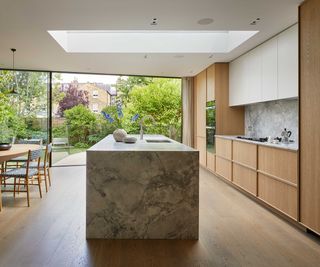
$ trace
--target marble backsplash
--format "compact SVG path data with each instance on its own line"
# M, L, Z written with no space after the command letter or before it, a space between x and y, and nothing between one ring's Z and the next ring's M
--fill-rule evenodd
M245 107L245 134L250 136L263 137L271 136L274 137L281 137L281 133L284 128L286 128L292 132L291 138L297 142L298 142L298 99L290 99L288 100L282 100L266 102L249 105Z

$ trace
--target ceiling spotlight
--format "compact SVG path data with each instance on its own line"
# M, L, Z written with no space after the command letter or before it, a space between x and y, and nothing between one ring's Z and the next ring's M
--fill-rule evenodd
M157 18L153 18L152 22L149 24L153 26L158 25Z
M250 25L256 25L261 19L259 17L254 20L250 22Z
M197 23L200 25L208 25L213 23L215 21L211 18L202 18L204 19L200 19Z

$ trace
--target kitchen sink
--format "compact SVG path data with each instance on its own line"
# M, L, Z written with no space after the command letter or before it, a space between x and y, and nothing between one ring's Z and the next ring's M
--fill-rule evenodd
M146 139L146 142L149 143L171 143L171 141L170 140L162 139Z

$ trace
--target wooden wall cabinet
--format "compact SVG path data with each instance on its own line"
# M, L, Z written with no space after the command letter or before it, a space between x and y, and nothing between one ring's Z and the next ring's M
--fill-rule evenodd
M320 106L320 51L319 47L320 39L320 1L316 0L303 1L299 11L300 39L300 94L299 98L300 102L300 178L300 219L302 223L310 229L320 234L320 138L320 126L319 122Z
M199 152L199 161L202 166L206 166L206 112L205 107L206 101L207 87L207 83L206 79L207 79L206 71L202 71L202 72L198 74L195 78L194 91L194 104L195 116L194 120L195 124L194 135L194 146Z
M195 120L196 126L196 137L206 137L206 108L205 110L206 104L207 83L206 78L207 80L206 70L204 70L196 76L195 92L194 96L195 100L195 113L196 117Z
M206 150L206 102L209 101L215 100L216 106L216 134L239 135L244 134L244 107L234 107L236 108L229 107L229 63L215 63L197 75L194 80L194 111L195 109L194 118L195 123L194 136L194 147L199 150L200 156L200 164L211 171L215 171L216 160L215 155Z
M245 130L244 121L244 107L229 107L229 63L215 63L215 87L216 109L216 134L221 135L243 135Z
M208 68L207 69L207 101L211 101L215 100L215 83L216 79L215 74L215 63Z

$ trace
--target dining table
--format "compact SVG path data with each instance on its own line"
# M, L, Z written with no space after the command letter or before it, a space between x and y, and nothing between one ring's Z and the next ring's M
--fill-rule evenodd
M38 149L42 147L41 146L37 144L13 144L11 148L8 150L0 151L0 163L1 165L5 162L17 157L19 157L25 155L29 152L29 150L33 151ZM2 193L1 195L2 187L2 181L0 181L0 212L2 208ZM1 168L1 171L3 171L3 168Z

